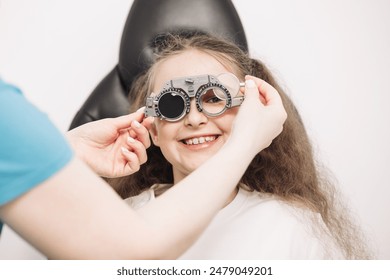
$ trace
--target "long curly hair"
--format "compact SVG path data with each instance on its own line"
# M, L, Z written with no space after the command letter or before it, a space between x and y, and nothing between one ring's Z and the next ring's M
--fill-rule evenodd
M205 34L165 34L157 37L152 43L154 54L154 60L152 66L137 77L130 91L131 112L145 105L145 101L153 86L154 75L157 65L172 56L193 49L204 52L214 57L228 69L232 69L236 73L240 73L243 77L247 74L261 78L273 86L280 94L288 116L281 134L275 138L270 146L257 154L247 169L240 182L247 186L253 191L272 194L284 201L305 207L316 213L320 214L331 236L335 242L343 251L346 258L353 259L365 259L370 257L363 241L363 236L358 228L353 223L347 209L341 201L340 196L336 189L323 168L316 162L311 144L302 120L296 108L290 99L267 68L261 61L251 58L233 42ZM155 184L173 184L172 165L163 157L160 148L153 145L147 150L148 162L142 166L138 172L126 177L108 180L109 182L123 198L136 195Z

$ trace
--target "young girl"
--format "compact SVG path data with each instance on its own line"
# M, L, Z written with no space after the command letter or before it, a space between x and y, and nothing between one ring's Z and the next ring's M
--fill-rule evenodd
M131 102L133 109L144 105L148 96L147 113L157 116L150 132L153 144L148 151L148 161L138 173L110 182L124 198L132 196L127 202L135 208L140 208L186 177L220 149L229 138L235 116L244 93L242 88L238 90L240 82L246 81L248 87L255 87L262 97L262 102L267 105L267 92L279 92L288 116L281 134L275 138L269 147L258 153L246 171L237 187L219 213L194 245L182 255L181 259L294 259L365 258L369 256L356 230L342 207L338 206L335 189L319 172L313 157L312 148L302 121L295 107L263 64L251 58L234 44L208 35L198 34L189 36L168 34L155 41L155 61L148 71L138 78L129 96L137 96ZM240 162L231 161L232 165L240 166ZM210 173L225 173L216 169ZM273 120L264 120L264 126ZM213 109L222 103L222 108Z

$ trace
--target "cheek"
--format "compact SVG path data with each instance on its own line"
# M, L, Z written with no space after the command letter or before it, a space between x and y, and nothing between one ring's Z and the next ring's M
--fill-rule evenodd
M222 115L220 120L219 123L221 128L226 132L230 134L235 118L238 112L238 108L232 108L227 111Z
M169 123L162 121L158 121L160 122L156 123L156 133L155 140L159 142L160 145L163 145L167 143L167 141L171 141L174 140L177 133L177 130L176 123Z

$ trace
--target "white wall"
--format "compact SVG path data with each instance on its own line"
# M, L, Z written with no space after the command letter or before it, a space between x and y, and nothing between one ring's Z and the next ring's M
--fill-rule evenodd
M264 60L274 71L299 108L320 159L336 176L340 187L375 248L378 258L390 259L390 228L389 219L390 205L388 201L390 197L390 112L388 108L390 101L390 0L346 0L339 1L279 0L267 1L233 0L245 27L252 55ZM122 28L132 1L116 0L85 1L25 0L0 0L0 77L20 86L28 98L49 114L53 121L61 130L66 131L74 115L94 87L116 64ZM43 258L6 227L0 242L0 259Z

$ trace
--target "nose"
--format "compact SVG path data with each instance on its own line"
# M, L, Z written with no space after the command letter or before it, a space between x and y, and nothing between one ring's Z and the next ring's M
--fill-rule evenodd
M201 112L200 113L196 107L196 105L195 100L193 99L190 104L190 112L185 116L184 120L184 124L187 126L194 127L198 127L208 122L208 119L206 115Z

